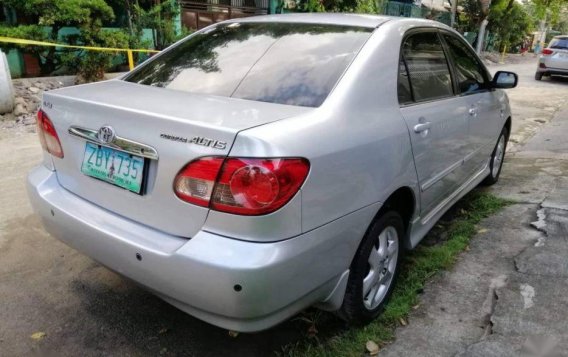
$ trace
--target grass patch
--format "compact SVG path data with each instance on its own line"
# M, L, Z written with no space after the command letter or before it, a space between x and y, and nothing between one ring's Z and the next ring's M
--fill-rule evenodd
M379 346L383 346L393 339L395 327L400 324L401 320L405 320L412 309L418 302L418 297L426 282L440 270L450 268L460 253L467 248L470 240L477 232L477 224L483 219L495 213L510 203L493 195L476 190L467 195L452 208L426 237L425 242L412 251L408 253L402 263L400 276L390 301L382 315L372 323L363 327L355 327L343 328L326 336L305 339L291 345L285 346L279 355L286 356L360 356L364 353L365 343L369 340L375 341ZM308 312L315 316L310 319L325 336L325 321L318 321L322 315L317 312Z

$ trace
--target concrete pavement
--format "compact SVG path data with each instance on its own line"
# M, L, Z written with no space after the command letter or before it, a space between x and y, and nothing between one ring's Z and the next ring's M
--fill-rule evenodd
M427 287L421 299L421 307L409 317L409 326L397 330L395 341L381 352L379 356L448 356L473 357L510 356L568 356L568 197L568 162L567 158L568 109L557 113L550 124L507 156L500 182L487 191L516 202L498 214L483 221L479 228L479 233L471 242L470 247L453 269L438 276Z
M517 88L506 90L511 103L513 118L512 132L510 138L509 149L515 150L519 143L523 143L546 125L558 110L568 104L568 78L556 77L552 78L545 78L541 81L535 81L534 76L536 68L536 58L529 56L522 58L523 62L515 64L505 64L501 65L497 64L490 66L489 70L493 73L500 70L512 71L518 74L519 78L519 82Z

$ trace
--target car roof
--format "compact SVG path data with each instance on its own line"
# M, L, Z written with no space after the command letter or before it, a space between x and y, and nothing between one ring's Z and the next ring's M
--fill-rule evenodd
M375 28L388 21L395 19L394 17L358 14L340 13L293 13L291 14L270 15L262 16L253 16L249 17L232 19L224 22L227 23L235 22L242 23L278 22L301 23L327 24L364 27L371 28Z

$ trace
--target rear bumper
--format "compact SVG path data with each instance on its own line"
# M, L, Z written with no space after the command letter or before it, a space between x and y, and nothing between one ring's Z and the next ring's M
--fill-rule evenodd
M166 234L116 215L73 194L61 187L54 172L40 165L28 175L28 192L34 209L40 216L47 231L55 237L117 272L143 285L170 303L196 317L215 325L237 331L250 332L266 329L282 321L314 303L326 302L333 308L340 306L346 281L348 268L359 241L378 207L370 206L295 238L273 243L258 243L236 240L201 231L190 240Z
M537 68L537 72L544 73L544 74L561 75L568 75L568 69L554 67L554 65L547 62L545 59L541 58L539 61L539 65ZM542 67L543 64L546 67ZM568 60L566 64L568 65Z

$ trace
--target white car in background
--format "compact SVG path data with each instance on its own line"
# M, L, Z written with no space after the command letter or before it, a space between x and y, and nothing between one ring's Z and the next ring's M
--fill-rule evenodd
M543 49L539 59L538 67L535 76L535 80L541 80L543 76L558 75L568 75L568 35L561 35L553 38L550 42L547 48Z

